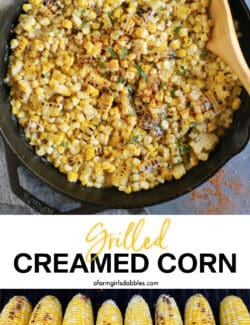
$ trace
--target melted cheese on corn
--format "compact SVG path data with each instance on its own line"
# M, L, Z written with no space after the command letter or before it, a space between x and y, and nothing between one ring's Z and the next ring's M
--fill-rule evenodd
M200 160L207 160L223 132L232 123L233 113L241 104L239 97L241 89L237 79L228 66L206 49L212 24L207 15L208 0L172 0L168 1L150 0L29 0L24 6L15 30L16 35L10 44L12 50L7 77L7 81L11 88L11 101L13 114L17 116L27 138L39 156L44 156L73 182L79 181L85 186L97 187L114 186L127 193L148 189L172 179L179 179L191 168L197 165Z

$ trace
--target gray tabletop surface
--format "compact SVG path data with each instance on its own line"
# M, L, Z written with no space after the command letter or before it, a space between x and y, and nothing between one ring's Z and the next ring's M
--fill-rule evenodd
M148 214L250 214L250 195L249 197L250 189L249 166L250 156L250 143L241 153L233 158L213 179L207 182L194 191L179 198L166 203L143 209L133 210L108 210L101 213L114 214L128 214L132 213L141 214L139 213ZM16 197L11 191L7 174L6 161L4 146L2 138L0 136L0 214L36 214L37 212L32 209ZM35 177L29 173L26 169L22 168L19 173L19 177L22 184L32 192L39 196L42 200L49 197L50 204L56 207L64 200L68 205L75 204L72 200L63 197L58 193L49 189ZM250 8L250 0L246 0L246 1Z

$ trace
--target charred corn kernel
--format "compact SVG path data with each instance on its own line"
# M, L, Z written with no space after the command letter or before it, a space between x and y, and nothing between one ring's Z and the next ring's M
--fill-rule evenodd
M71 21L69 20L64 20L62 23L63 27L67 29L72 29L72 25L73 26Z
M220 305L220 325L249 325L250 323L250 315L248 310L242 299L236 296L228 296L223 299L223 300Z
M171 297L163 294L159 297L156 305L155 318L155 325L183 325L183 322L180 313L179 309L174 299L174 298Z
M180 37L184 37L188 36L188 29L186 28L180 28L178 36L179 35Z
M33 18L35 17L29 16L24 20L22 27L23 25L24 30L28 32L32 30L34 27L36 23L35 19Z
M93 87L94 86L88 85L87 92L90 96L94 97L98 97L99 95L99 91L98 89Z
M17 39L12 39L10 43L10 46L12 50L16 48L17 48L17 47L19 43Z
M234 110L238 110L240 108L241 104L241 99L240 98L236 98L233 103L232 105L232 109Z
M176 55L181 58L185 57L187 54L186 50L185 49L181 49L177 51L176 50Z
M171 49L175 50L180 48L181 44L179 40L173 40L170 44Z
M155 33L157 29L157 26L155 24L151 23L149 23L148 26L148 31L151 33Z
M86 150L86 160L92 160L95 155L95 151L93 147L92 146L88 146Z
M0 325L28 325L29 319L31 315L32 308L31 305L25 297L21 296L13 296L9 301L4 307L1 313L0 320Z
M67 174L67 178L69 182L77 182L78 178L78 173L76 172L70 171L72 172L68 172Z
M205 325L203 324L211 325L215 325L215 321L213 313L208 301L207 300L204 296L200 294L196 294L188 299L185 308L185 315L184 317L185 321L185 325L191 325L195 323L197 325Z
M123 13L123 9L120 7L116 9L113 14L114 17L117 18L121 17L121 16Z
M120 310L116 304L113 300L106 300L99 309L98 311L96 325L104 325L108 324L113 325L121 325L123 324L122 317Z
M140 38L144 38L143 39L147 38L149 34L148 33L147 29L141 27L137 27L135 30L135 35Z
M186 170L183 164L180 164L174 167L172 172L175 179L177 179L177 180L181 178L186 174Z
M125 316L125 320L124 325L151 325L153 324L148 304L146 302L141 296L135 294L129 302L126 311Z
M52 296L49 295L42 298L35 307L30 318L29 323L28 325L61 325L62 319L62 309L61 305L59 301L56 297Z
M26 12L32 9L32 5L27 3L25 3L24 5L23 3L22 9Z
M72 298L67 307L65 313L62 325L94 325L94 319L92 305L91 300L87 297L83 295L79 294L77 294Z

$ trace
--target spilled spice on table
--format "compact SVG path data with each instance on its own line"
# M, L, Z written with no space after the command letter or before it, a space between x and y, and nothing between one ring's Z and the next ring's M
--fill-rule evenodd
M205 187L201 189L197 189L192 192L192 196L191 201L194 202L198 200L203 200L205 201L197 213L204 214L218 214L222 213L233 212L235 209L234 203L232 199L225 191L222 187L227 187L231 189L234 193L240 195L241 191L244 186L240 180L236 180L232 179L230 181L225 177L227 177L225 169L221 169L216 175L209 180L211 186Z

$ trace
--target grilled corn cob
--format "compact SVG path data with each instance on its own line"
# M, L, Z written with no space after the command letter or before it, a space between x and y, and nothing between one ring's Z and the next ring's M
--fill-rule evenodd
M49 295L44 297L38 302L38 303L34 309L31 316L29 323L29 325L61 325L62 321L62 309L61 305L59 301L56 297Z
M122 317L120 310L116 304L113 300L106 300L99 309L98 312L97 316L97 320L96 324L99 325L121 325L123 324Z
M161 295L158 300L156 305L155 318L155 325L183 325L183 322L180 314L179 309L174 299L175 298L170 297L166 295Z
M223 325L250 325L250 316L247 308L241 298L234 296L231 295L224 298L220 305L220 324Z
M79 294L76 294L69 303L66 310L63 321L63 325L75 324L76 325L94 325L94 319L92 306L91 301L89 298L83 295Z
M32 309L31 305L25 297L19 296L13 296L5 306L2 311L0 317L0 325L26 325L28 324Z
M200 294L196 294L188 299L185 309L185 325L215 325L215 321L212 310L207 300L204 296Z
M135 294L129 302L126 310L125 317L125 325L152 325L152 320L148 304L145 301L141 296Z

